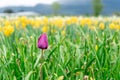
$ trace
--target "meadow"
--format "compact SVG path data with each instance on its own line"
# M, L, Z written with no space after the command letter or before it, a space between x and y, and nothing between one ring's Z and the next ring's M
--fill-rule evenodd
M8 17L10 18L2 17L0 19L0 80L40 80L40 66L42 63L43 75L44 80L97 80L119 80L120 78L120 17L94 17L72 16L63 16L65 17L57 16L50 17L44 16L32 16L30 17L23 16L19 17ZM46 33L48 38L49 47L44 52L44 58L42 61L41 58L42 51L37 46L38 38L42 33ZM89 79L84 79L87 78Z

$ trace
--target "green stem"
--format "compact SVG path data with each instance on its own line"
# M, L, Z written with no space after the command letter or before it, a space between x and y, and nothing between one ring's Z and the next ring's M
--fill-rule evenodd
M43 61L44 55L43 57L44 51L42 48L41 60L40 71L40 80L43 80L43 68L42 70Z

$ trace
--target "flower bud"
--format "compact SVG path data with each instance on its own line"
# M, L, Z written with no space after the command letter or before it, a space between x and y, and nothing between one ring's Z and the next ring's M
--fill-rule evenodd
M43 49L41 50L46 49L48 48L48 41L46 33L45 33L41 35L38 40L38 48Z

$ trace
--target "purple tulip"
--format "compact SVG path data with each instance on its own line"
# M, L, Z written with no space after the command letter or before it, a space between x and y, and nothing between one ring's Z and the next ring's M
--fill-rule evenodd
M48 48L48 41L46 33L45 33L41 35L38 40L38 48L43 49L41 50L46 49Z

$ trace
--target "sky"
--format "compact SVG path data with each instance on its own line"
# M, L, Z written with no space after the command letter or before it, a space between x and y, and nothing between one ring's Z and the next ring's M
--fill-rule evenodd
M0 0L0 9L1 7L14 6L35 6L35 5L40 3L45 4L51 4L56 1L57 1L63 4L73 4L71 5L76 4L84 4L89 3L93 0ZM105 0L108 1L112 1L112 0ZM114 3L114 1L119 1L117 0L113 0ZM104 0L102 0L102 1L103 1Z
M13 6L34 6L39 3L46 4L50 4L58 0L0 0L0 7Z
M76 3L74 2L78 3L81 2L79 3L83 3L82 4L87 2L91 0L0 0L0 9L1 7L14 6L34 6L39 3L46 4L51 4L56 1L63 3Z

